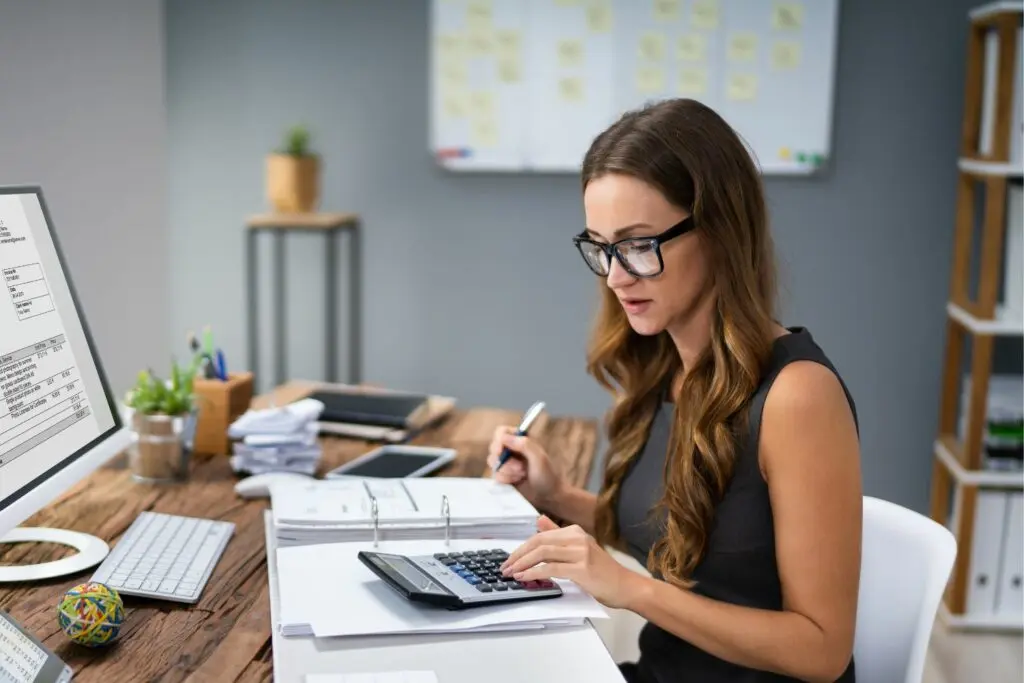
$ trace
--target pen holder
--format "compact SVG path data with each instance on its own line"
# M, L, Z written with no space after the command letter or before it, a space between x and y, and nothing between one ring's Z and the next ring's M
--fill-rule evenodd
M231 446L228 431L229 426L250 407L253 396L253 374L249 372L229 373L226 381L196 378L193 383L193 391L198 404L198 418L193 449L195 453L212 454L230 454Z

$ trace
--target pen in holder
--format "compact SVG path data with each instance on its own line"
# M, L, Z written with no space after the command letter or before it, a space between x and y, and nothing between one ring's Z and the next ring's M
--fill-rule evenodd
M450 546L450 507L447 495L442 495L442 499L441 514L445 521L445 545L446 547Z
M377 499L373 494L369 494L371 505L371 514L373 525L373 544L375 548L378 547L379 539L379 509Z

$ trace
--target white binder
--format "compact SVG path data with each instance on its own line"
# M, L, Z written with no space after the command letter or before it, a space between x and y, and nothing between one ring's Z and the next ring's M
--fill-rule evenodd
M996 606L996 612L1001 616L1024 616L1024 551L1024 492L1017 491L1006 494L1008 501L1003 539L1002 562Z
M967 613L982 615L990 615L995 614L1002 557L1004 527L1008 498L1004 491L982 489L978 491L971 548L969 581L967 593L966 608Z

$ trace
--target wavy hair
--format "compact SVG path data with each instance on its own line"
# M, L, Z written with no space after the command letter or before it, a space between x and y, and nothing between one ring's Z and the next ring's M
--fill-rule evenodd
M644 445L659 404L670 390L676 407L665 471L665 492L652 513L664 513L665 528L647 559L648 570L679 586L692 586L692 572L704 555L716 505L731 478L739 440L746 426L745 409L761 378L771 349L776 293L774 255L759 172L741 139L718 114L696 101L676 98L627 113L594 140L583 161L582 186L605 174L629 174L659 190L671 203L690 212L710 260L711 284L715 301L710 344L689 368L684 369L678 351L666 332L647 337L634 333L615 295L601 283L602 300L588 347L587 371L616 398L605 420L609 445L607 465L598 499L595 534L600 543L620 546L615 510L623 478Z

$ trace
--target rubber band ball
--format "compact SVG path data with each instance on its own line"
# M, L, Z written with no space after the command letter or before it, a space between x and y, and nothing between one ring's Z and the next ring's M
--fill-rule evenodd
M75 643L89 647L98 647L111 644L117 639L124 619L124 607L120 595L113 589L99 582L87 582L69 589L62 597L58 606L58 621L63 632Z

